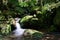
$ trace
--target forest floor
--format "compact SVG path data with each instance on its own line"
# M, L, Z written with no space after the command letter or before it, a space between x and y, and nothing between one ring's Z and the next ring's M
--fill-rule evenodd
M28 36L21 38L23 39L11 38L7 36L5 36L1 38L0 39L0 40L60 40L60 34L58 33L49 33L51 34L48 33L46 34L44 34L42 38L32 38L34 37L30 38L32 37L26 37ZM24 38L25 38L26 39L24 39Z

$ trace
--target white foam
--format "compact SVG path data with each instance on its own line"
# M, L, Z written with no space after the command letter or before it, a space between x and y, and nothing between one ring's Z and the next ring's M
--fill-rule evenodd
M15 36L19 36L23 35L23 34L26 29L22 29L20 24L17 22L16 21L16 26L15 27L17 28L13 31Z

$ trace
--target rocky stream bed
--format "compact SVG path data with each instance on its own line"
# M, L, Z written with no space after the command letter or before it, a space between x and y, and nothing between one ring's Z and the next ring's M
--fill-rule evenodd
M47 33L45 34L41 37L42 36L39 37L30 35L19 37L9 37L13 35L5 36L1 36L0 34L0 40L60 40L60 33Z

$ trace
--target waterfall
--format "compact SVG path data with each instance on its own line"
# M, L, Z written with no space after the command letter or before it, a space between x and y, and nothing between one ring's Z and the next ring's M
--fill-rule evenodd
M17 17L15 20L16 22L16 26L15 24L16 29L13 31L15 36L22 36L24 32L26 29L22 29L20 23L19 24L19 19Z

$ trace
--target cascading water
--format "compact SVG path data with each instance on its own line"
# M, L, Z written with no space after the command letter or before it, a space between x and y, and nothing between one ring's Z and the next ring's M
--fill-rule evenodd
M16 22L16 26L15 24L16 29L13 31L15 36L22 36L24 32L26 29L22 29L20 24L19 23L19 19L17 17L15 20Z

